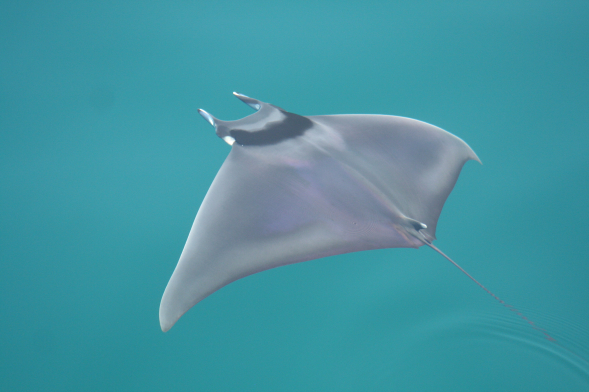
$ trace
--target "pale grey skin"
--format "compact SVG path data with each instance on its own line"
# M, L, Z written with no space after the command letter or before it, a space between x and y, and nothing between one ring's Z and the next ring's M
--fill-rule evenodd
M200 109L201 115L215 126L217 134L233 147L210 187L199 210L176 268L164 292L159 313L161 327L164 332L170 329L186 311L212 293L235 280L275 267L344 253L383 248L432 246L437 222L444 203L454 186L464 164L470 159L481 162L470 147L459 138L435 126L413 119L384 115L331 115L302 117L240 94L233 93L257 112L237 121L220 121Z

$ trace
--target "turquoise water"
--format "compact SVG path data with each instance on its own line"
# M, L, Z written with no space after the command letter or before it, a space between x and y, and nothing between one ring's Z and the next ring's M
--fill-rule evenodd
M5 391L507 391L589 391L589 260L587 192L589 188L589 3L585 1L403 2L209 2L71 2L52 4L45 2L3 2L0 6L0 337L0 390ZM467 163L439 221L436 244L489 289L548 332L555 343L497 302L431 249L391 249L344 255L278 268L237 281L197 304L165 335L159 328L158 305L201 201L229 149L195 111L200 106L221 119L238 119L252 112L230 94L234 90L300 114L377 113L413 117L439 126L466 140L484 163Z

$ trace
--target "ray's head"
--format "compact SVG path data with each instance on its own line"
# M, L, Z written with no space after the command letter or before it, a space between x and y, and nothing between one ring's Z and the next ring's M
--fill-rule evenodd
M221 121L202 109L198 109L199 113L206 120L214 127L217 135L230 145L236 144L242 146L260 146L276 144L288 139L295 138L302 135L313 126L313 122L306 117L291 113L271 104L234 92L233 94L243 102L255 110L256 112L239 120L231 121Z

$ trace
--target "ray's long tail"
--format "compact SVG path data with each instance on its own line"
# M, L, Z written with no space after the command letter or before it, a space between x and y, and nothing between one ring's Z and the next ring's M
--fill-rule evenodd
M445 258L461 271L479 286L489 294L501 304L517 315L527 323L534 329L540 332L544 335L546 339L555 342L557 341L543 328L537 326L534 322L529 319L518 310L511 305L502 300L492 292L479 282L459 265L439 249L429 241L424 241L425 244L434 250Z

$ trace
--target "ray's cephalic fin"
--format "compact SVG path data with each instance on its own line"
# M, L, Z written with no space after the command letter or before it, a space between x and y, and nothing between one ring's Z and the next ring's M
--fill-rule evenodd
M313 127L314 123L306 117L291 113L274 105L260 101L242 94L235 92L233 94L243 102L255 110L256 112L239 120L229 121L223 121L216 118L209 113L202 109L198 109L200 115L212 125L215 127L216 135L232 146L236 143L241 146L269 146L302 136L306 131Z
M260 110L262 106L264 103L258 100L239 93L237 92L233 92L233 95L249 106L255 110Z

